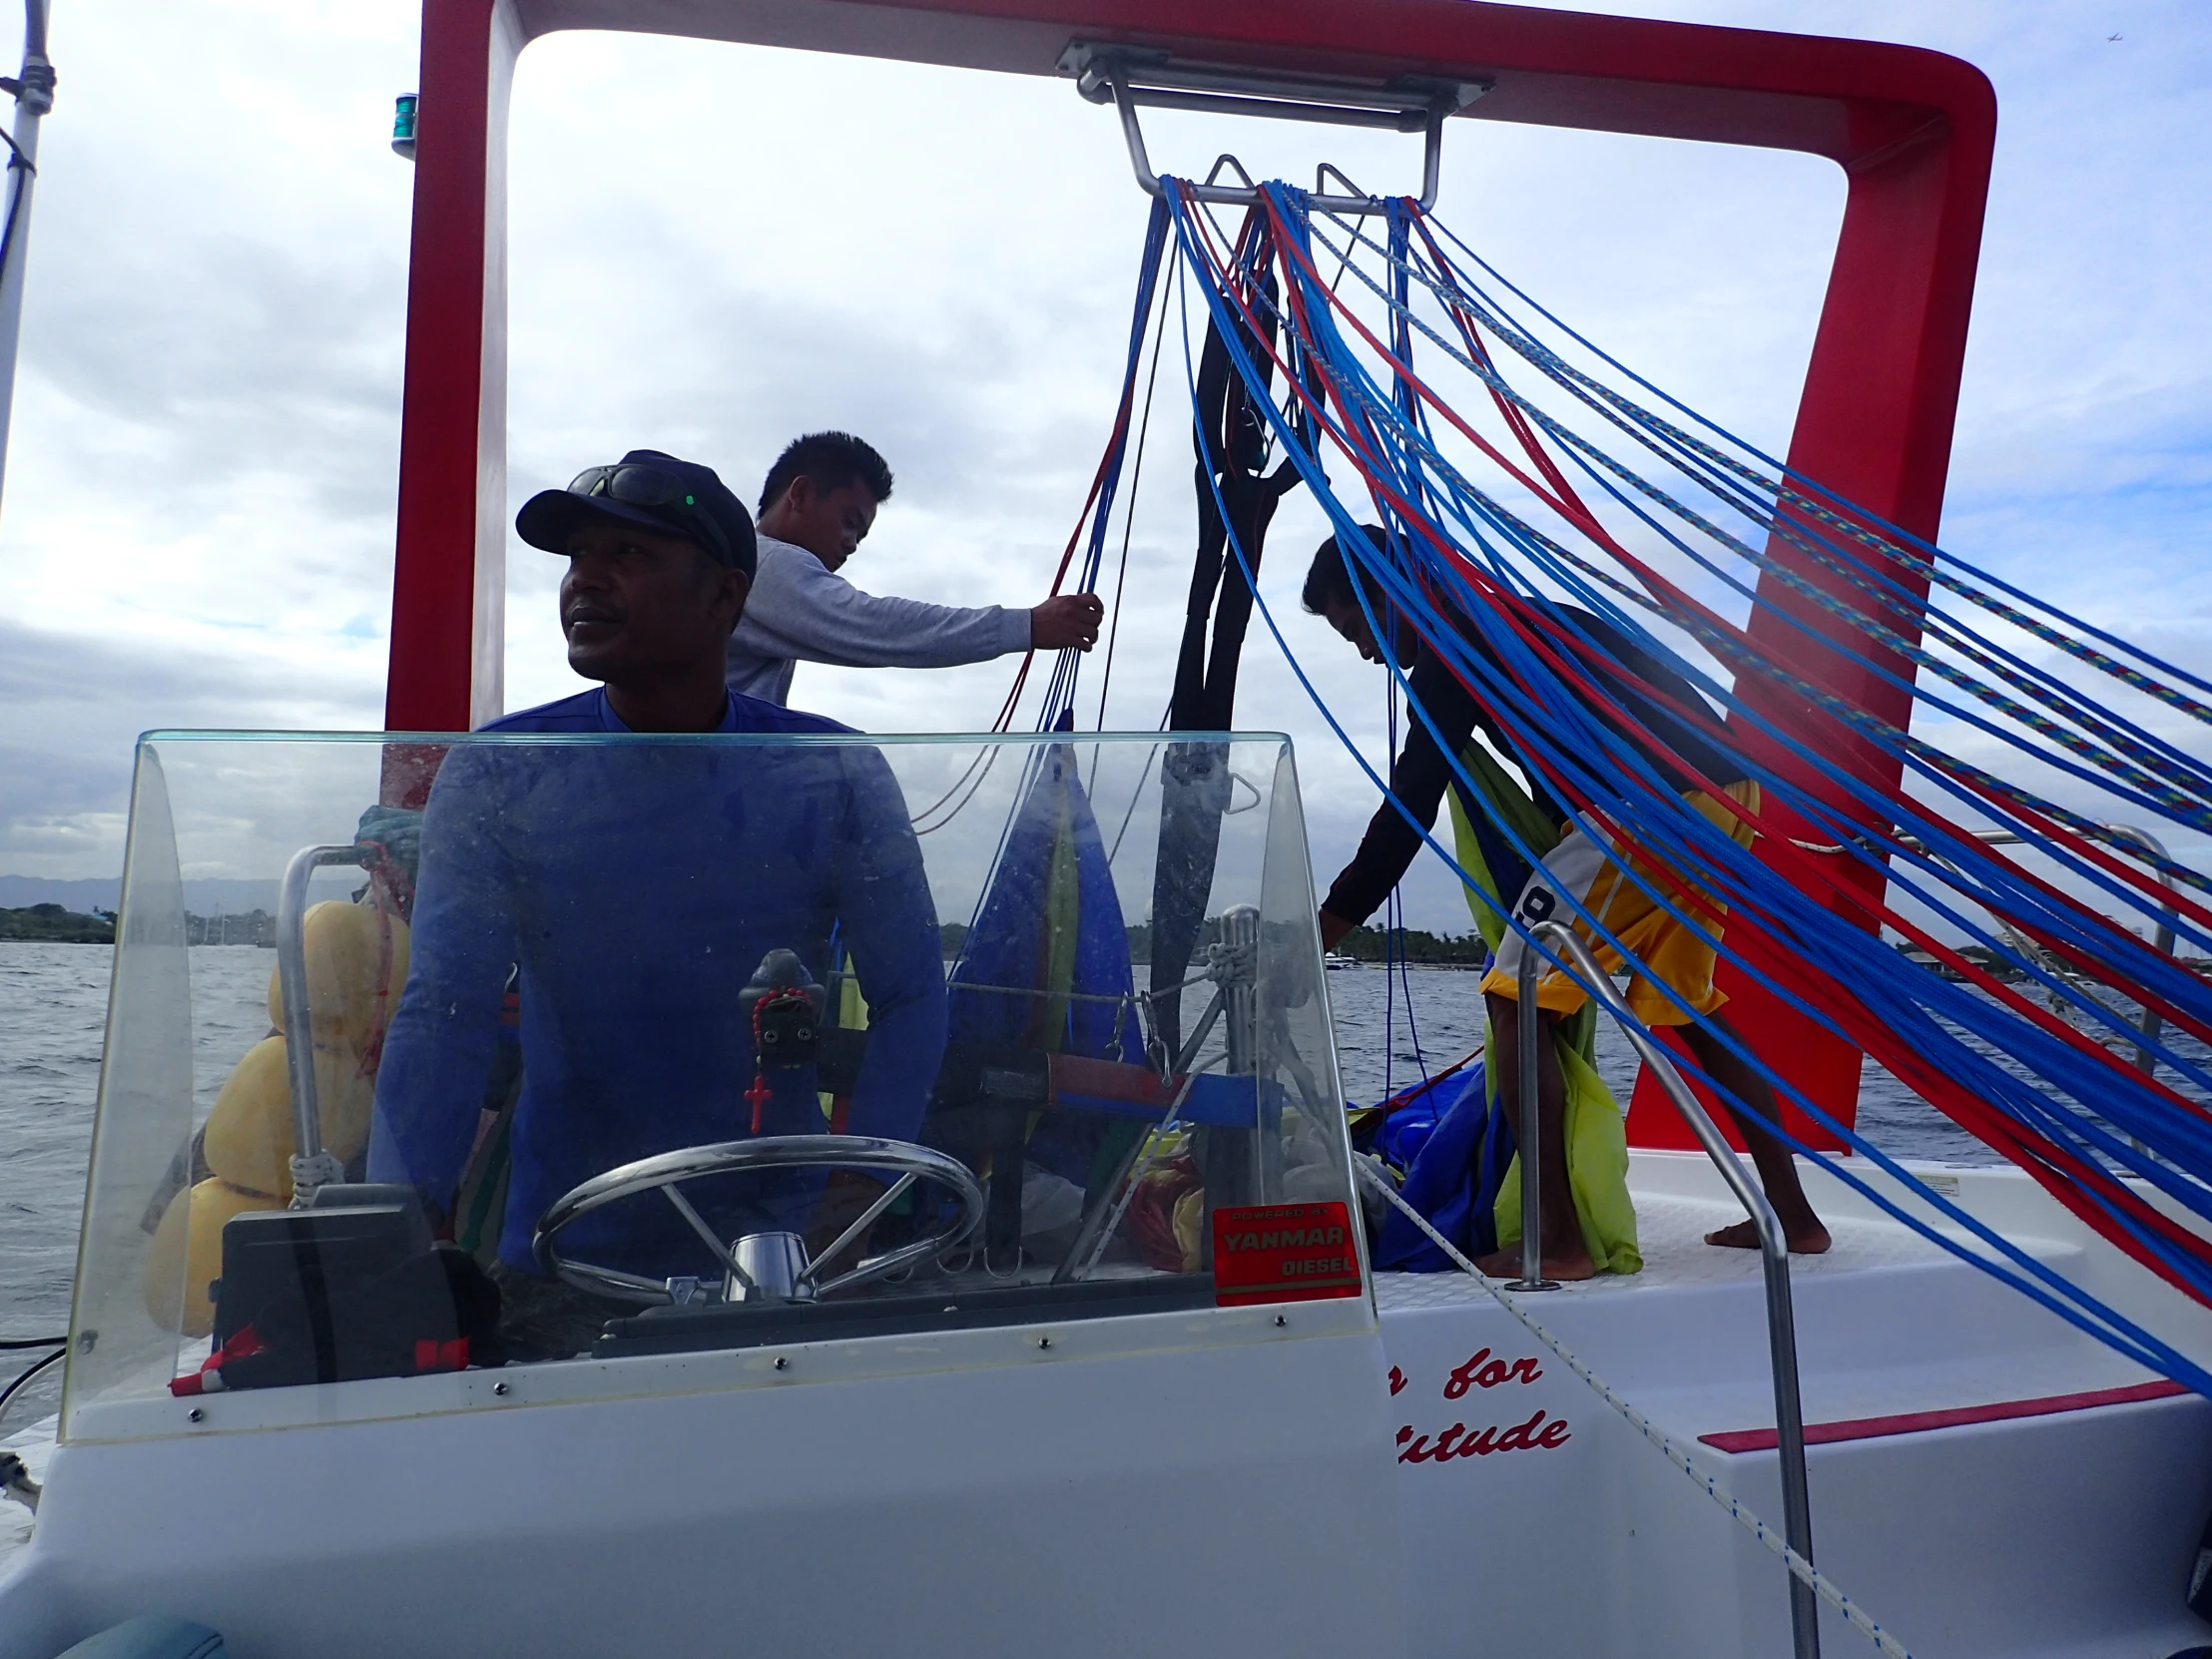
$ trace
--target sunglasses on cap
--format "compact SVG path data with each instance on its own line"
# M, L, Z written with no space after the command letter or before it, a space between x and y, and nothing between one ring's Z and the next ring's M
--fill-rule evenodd
M736 566L738 561L721 527L699 505L694 488L685 480L652 464L628 462L590 467L571 480L566 491L577 496L606 498L627 505L677 513L697 526L708 540L708 550L724 565Z

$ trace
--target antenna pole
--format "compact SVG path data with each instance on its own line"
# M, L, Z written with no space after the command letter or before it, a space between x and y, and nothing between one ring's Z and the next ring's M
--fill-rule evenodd
M53 103L54 71L46 54L48 0L25 0L26 22L23 67L18 78L0 77L0 90L12 93L18 104L6 171L6 207L0 218L0 487L4 487L8 440L10 432L26 261L40 124Z

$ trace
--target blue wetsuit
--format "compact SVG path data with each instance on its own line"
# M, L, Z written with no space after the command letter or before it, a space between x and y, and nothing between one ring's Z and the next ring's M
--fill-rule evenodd
M491 734L617 734L605 742L457 745L445 762L425 808L409 976L383 1045L369 1178L413 1183L448 1208L477 1126L510 963L519 967L523 1091L513 1122L501 1259L533 1273L532 1229L549 1203L590 1176L653 1153L748 1136L756 1052L739 993L771 948L795 949L817 980L827 978L834 926L869 1002L870 1043L851 1101L850 1132L910 1140L917 1128L945 1046L945 999L939 927L903 797L880 753L868 745L630 737L599 689L489 724ZM564 1253L654 1277L711 1273L712 1262L663 1198L646 1194L582 1220L563 1236ZM813 1068L774 1068L764 1133L822 1133ZM733 695L721 732L785 735L845 732L831 721ZM721 1196L712 1182L693 1199L727 1237L757 1225L762 1188Z

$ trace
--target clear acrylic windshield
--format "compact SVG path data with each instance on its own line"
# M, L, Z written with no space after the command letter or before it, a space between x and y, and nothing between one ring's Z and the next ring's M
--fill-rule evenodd
M69 1411L89 1403L975 1326L1362 1294L1364 1269L1293 759L1281 737L993 739L495 737L432 742L343 737L163 734L141 745L77 1301Z

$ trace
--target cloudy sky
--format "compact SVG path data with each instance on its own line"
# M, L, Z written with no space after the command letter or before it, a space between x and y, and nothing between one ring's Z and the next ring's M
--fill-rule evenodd
M415 87L416 6L392 0L57 0L52 46L62 89L45 131L0 556L0 874L112 875L118 866L131 738L149 726L372 729L380 720L397 448L410 169L385 148L392 96ZM957 603L1034 603L1071 525L1109 418L1144 212L1110 118L1056 83L654 39L576 34L533 44L518 71L512 144L510 467L514 499L640 444L705 458L749 498L785 438L827 424L861 431L889 456L899 487L849 574L865 586ZM2212 14L2194 0L1652 0L1624 11L1917 42L1974 61L1997 85L2001 131L1943 539L1963 554L2202 671L2212 662ZM1771 449L1784 447L1843 198L1839 174L1807 157L1455 123L1438 213L1519 281L1670 389ZM1151 728L1163 707L1192 535L1185 427L1159 423L1137 514L1108 725ZM1326 157L1378 191L1413 180L1417 146L1398 137L1161 117L1155 163L1189 171L1234 146L1256 170L1303 179ZM801 669L793 700L870 730L971 730L989 723L1011 664L933 674ZM1288 729L1299 744L1321 880L1346 856L1375 801L1257 629L1244 680L1243 724ZM1382 686L1295 605L1297 567L1323 532L1317 510L1296 496L1279 517L1266 593L1357 739L1381 759ZM515 543L509 551L508 708L576 691L553 618L554 562ZM1408 882L1409 920L1459 930L1465 914L1437 869Z

